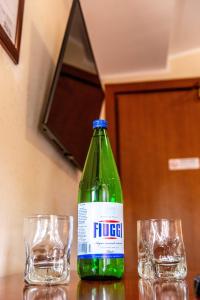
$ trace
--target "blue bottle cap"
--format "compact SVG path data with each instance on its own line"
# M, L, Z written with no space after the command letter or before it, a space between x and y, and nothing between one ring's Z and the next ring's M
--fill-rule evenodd
M105 120L101 119L96 119L98 120L94 120L93 123L93 129L96 128L107 128L108 124L109 123Z

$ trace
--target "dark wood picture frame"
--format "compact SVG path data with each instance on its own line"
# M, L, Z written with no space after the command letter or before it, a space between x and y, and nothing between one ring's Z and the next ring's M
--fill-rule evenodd
M24 4L25 0L18 0L18 10L17 15L16 26L15 41L13 42L8 35L1 24L0 25L0 43L5 50L16 65L17 63L18 65L19 59L20 46L22 29L23 18Z

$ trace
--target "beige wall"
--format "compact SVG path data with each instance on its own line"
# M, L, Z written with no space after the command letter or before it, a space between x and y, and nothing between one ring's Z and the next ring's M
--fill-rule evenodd
M44 138L37 129L42 107L47 96L59 51L71 4L71 0L26 0L20 58L19 65L15 65L0 46L0 138L1 142L0 151L0 263L0 276L22 271L24 264L24 250L22 234L24 216L37 213L69 214L76 215L77 185L80 173L61 157ZM73 252L72 267L75 268L75 241L73 245Z

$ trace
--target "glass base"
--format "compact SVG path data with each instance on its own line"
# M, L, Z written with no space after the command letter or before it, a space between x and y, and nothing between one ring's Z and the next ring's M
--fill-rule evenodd
M24 278L25 283L33 285L50 285L65 284L69 283L70 277L70 271L69 266L65 265L62 259L62 263L59 264L58 261L51 264L47 263L40 264L39 266L36 264L30 264L26 266L26 268Z

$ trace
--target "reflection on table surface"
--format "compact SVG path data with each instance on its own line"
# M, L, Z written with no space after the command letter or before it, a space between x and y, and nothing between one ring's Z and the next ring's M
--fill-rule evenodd
M77 300L112 300L110 299L117 300L125 300L125 290L123 281L107 282L106 281L102 282L98 282L98 284L94 282L84 281L79 281L79 283L77 289Z
M154 281L144 280L140 279L138 283L139 295L139 300L189 300L189 296L188 289L186 281L164 281L160 280ZM125 289L123 281L111 282L103 282L83 281L79 281L77 288L76 300L125 300ZM68 287L66 286L26 286L24 289L24 295L23 300L42 300L46 299L61 300L69 300Z
M125 300L125 293L124 284L122 281L112 282L108 282L82 281L80 280L77 286L77 290L76 297L77 300L109 300L113 299L118 300ZM46 299L61 300L68 300L72 299L69 295L68 290L68 286L25 286L23 293L23 300L42 300Z
M152 281L140 279L139 282L139 299L142 300L169 300L167 299L174 300L189 300L189 296L188 287L186 281L176 281L156 280Z
M26 286L24 287L23 296L23 300L43 300L47 299L60 300L67 300L69 299L68 296L67 286Z
M194 278L197 274L197 272L190 272L188 275L187 280L183 281L160 281L162 280L151 281L139 279L137 273L126 273L123 280L115 281L90 281L80 280L77 273L73 271L69 285L43 286L25 286L23 278L23 274L13 275L2 278L0 278L0 299L3 300L76 300L195 300L194 291Z

